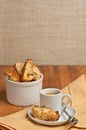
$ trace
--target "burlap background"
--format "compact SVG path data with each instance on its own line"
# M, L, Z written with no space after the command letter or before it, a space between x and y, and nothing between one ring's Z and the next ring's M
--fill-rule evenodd
M13 64L17 61L25 61L28 57L33 59L38 64L55 64L53 65L60 64L86 64L86 0L0 0L0 64Z

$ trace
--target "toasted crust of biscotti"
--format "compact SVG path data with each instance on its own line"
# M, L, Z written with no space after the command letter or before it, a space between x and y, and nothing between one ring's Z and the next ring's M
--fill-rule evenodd
M32 113L33 117L41 120L51 121L55 121L59 119L59 112L57 111L55 111L51 109L45 107L33 106L32 109Z
M14 82L19 82L20 80L20 76L14 67L13 65L12 67L8 67L6 70L5 75L7 75L9 80L16 81Z

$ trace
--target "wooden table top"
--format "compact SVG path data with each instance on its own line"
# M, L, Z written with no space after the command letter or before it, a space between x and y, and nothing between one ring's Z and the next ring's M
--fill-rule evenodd
M59 66L55 65L57 66L50 65L52 66L46 65L47 66L43 65L45 66L41 65L43 66L39 66L41 72L43 73L44 77L43 84L43 88L46 88L53 87L61 89L67 86L70 82L74 80L82 74L86 74L86 66L82 65L83 66L79 65L81 66L77 65L76 66L72 65L57 65ZM0 68L0 116L3 116L14 113L15 112L22 110L23 109L27 107L16 106L11 104L7 102L6 95L6 88L4 80L4 73L6 69L8 66L1 65Z

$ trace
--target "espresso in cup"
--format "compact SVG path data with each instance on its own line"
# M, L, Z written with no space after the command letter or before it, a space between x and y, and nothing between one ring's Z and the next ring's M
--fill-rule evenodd
M68 94L62 94L62 90L55 88L45 88L47 89L42 89L40 92L40 106L43 107L43 106L49 108L53 109L57 111L59 111L59 113L61 113L63 109L63 105L64 99L66 96L67 100L64 104L65 104L65 108L71 101L71 96Z

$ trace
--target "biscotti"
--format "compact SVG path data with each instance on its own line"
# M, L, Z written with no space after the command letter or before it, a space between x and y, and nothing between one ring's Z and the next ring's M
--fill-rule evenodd
M28 82L35 81L39 79L40 79L41 75L41 73L39 69L35 63L34 63L32 59L28 59L24 62L26 63L17 62L12 66L7 68L7 69L5 73L8 77L8 79L16 82Z
M55 121L59 119L59 112L57 111L55 111L51 109L45 107L33 106L32 109L32 113L33 117L41 120L50 121Z

